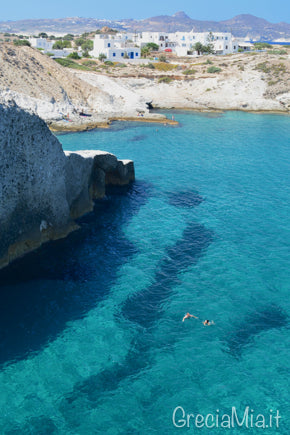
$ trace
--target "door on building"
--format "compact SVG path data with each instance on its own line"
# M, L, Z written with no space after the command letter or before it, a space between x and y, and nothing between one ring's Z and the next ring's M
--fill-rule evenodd
M129 56L132 60L134 57L134 52L130 52L130 56Z

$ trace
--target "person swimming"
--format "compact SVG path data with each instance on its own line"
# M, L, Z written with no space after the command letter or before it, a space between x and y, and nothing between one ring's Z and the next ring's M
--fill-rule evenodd
M203 323L204 326L210 326L214 324L214 322L213 321L205 320Z
M191 313L186 313L183 318L182 320L184 323L184 320L192 317L197 319L199 318L195 316L190 314Z

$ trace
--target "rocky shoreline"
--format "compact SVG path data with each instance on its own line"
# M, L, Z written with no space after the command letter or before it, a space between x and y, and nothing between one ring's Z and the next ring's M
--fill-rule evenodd
M98 128L110 128L111 123L116 121L133 122L138 122L159 123L171 125L178 125L177 121L169 119L166 116L158 114L148 115L147 114L142 117L135 116L117 116L110 118L106 121L92 120L89 118L86 122L75 120L71 120L71 122L57 121L48 121L47 124L49 128L52 132L78 132L92 130Z
M157 123L167 125L179 125L178 121L167 118L164 114L162 117L156 119L155 117L145 116L143 118L137 117L127 117L123 116L111 118L107 121L83 122L79 123L75 120L68 124L61 121L56 122L54 121L48 121L47 124L50 130L55 133L69 133L93 130L98 128L105 129L109 129L112 123L116 121L150 123ZM184 111L200 113L223 113L227 111L240 111L248 113L263 114L274 114L288 116L290 115L290 111L274 110L248 110L245 108L219 109L210 108L204 109L197 109L185 107L172 107L171 110L176 111ZM154 107L155 110L170 110L166 107Z
M79 228L75 220L93 209L95 199L105 197L107 185L125 185L135 180L134 163L130 160L119 160L110 152L95 150L72 152L63 152L61 144L49 130L45 122L35 115L21 109L14 104L6 105L0 105L1 128L0 128L0 267L1 269L17 258L37 248L47 241L65 237L72 231Z

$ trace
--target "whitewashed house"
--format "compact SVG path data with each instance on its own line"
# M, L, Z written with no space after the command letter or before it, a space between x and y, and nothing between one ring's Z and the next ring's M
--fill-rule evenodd
M45 38L34 38L32 37L28 39L32 47L39 49L43 49L44 51L48 51L52 50L52 47L55 41L52 41Z
M188 54L192 54L193 50L193 47L196 42L200 42L196 38L192 31L190 32L176 32L171 34L171 39L175 41L175 52L177 56L187 56Z
M111 34L99 34L95 35L94 42L94 47L90 54L93 57L99 57L100 54L104 54L107 60L114 61L118 62L128 58L132 60L141 58L141 50L130 38L134 35L118 33L113 35Z
M244 38L233 38L233 44L235 45L240 49L244 51L250 51L254 49L255 48L254 44L250 42L246 42Z
M140 34L138 34L137 40L137 44L138 44L142 47L148 44L149 43L154 43L158 45L160 51L163 51L167 49L174 49L175 45L175 44L174 40L170 37L171 33L159 32L143 32Z
M175 51L178 56L186 56L190 54L196 53L194 49L194 45L198 42L203 45L212 44L215 54L229 54L234 52L238 50L238 45L233 43L232 36L230 32L192 32L177 32L173 34L172 39L174 39L176 43Z
M233 40L232 35L230 32L225 32L223 33L219 32L215 32L211 34L213 39L212 42L214 46L214 50L216 54L224 54L222 55L229 54L235 52L237 52L239 47L237 45L233 44Z
M53 58L61 58L66 57L70 54L76 51L77 51L80 57L82 56L82 50L80 49L76 50L75 48L53 49L53 46L56 41L52 41L45 38L29 38L29 42L30 42L32 47L39 49L42 49L44 53L49 53L51 54Z

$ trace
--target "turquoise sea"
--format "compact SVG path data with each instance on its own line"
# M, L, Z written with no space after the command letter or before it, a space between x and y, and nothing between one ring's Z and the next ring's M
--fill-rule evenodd
M290 251L290 118L286 116L234 112L207 114L175 112L179 126L135 123L114 123L110 129L62 135L58 137L66 150L101 149L135 161L136 181L129 188L110 190L105 199L97 202L94 212L81 219L81 229L67 238L45 246L1 272L0 331L0 434L138 435L191 433L234 434L255 433L288 435L290 431L289 381ZM255 423L257 414L263 414L267 428L231 427L197 428L193 416L183 428L174 426L173 413L176 407L176 424L182 426L182 408L186 414L214 415L215 423L224 414L231 414L233 406L241 419L248 406ZM269 425L269 414L275 415L280 414L279 427ZM181 321L187 311L200 318ZM216 323L206 328L202 323L206 318Z

